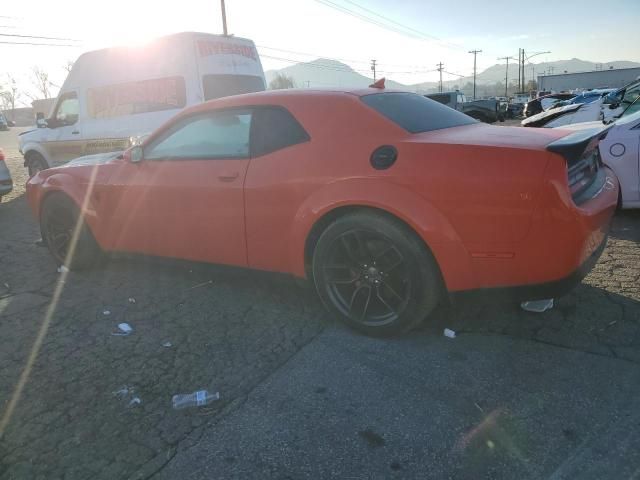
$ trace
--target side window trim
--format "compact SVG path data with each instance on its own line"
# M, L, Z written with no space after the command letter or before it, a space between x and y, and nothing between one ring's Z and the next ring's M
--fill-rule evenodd
M248 155L209 155L201 157L176 157L152 158L148 161L169 161L192 160L209 160L232 159L251 159L251 130L253 122L253 109L250 107L230 107L211 110L203 112L197 112L184 117L180 119L174 124L169 126L165 129L143 146L143 153L146 158L147 150L154 147L174 133L195 119L201 118L227 112L236 112L239 114L251 114Z
M286 107L279 105L270 105L266 104L264 105L255 105L250 107L253 113L262 110L279 110L284 112L292 118L304 134L304 139L295 143L289 144L272 151L261 153L256 151L255 138L256 120L260 117L257 115L252 115L250 135L250 158L257 158L294 146L311 141L311 137L306 129L299 121Z

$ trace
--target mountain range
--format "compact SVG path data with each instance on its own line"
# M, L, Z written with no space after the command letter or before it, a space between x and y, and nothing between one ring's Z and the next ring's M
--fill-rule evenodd
M355 70L347 64L332 59L320 58L309 62L299 63L277 70L270 70L264 73L268 84L278 73L292 78L296 87L348 87L352 88L365 87L372 83L372 79ZM628 61L615 61L604 63L595 63L574 58L569 60L563 60L533 64L527 64L525 71L525 80L531 80L533 75L537 76L543 72L554 73L566 73L590 71L601 69L613 69L640 67L640 63ZM506 64L495 64L476 75L478 85L486 85L500 83L504 84ZM425 82L413 84L402 84L387 77L385 85L389 88L409 90L419 92L428 92L434 90L438 87L438 82ZM473 76L455 77L444 75L447 88L461 87L473 80ZM518 72L514 64L509 64L509 83L517 83Z

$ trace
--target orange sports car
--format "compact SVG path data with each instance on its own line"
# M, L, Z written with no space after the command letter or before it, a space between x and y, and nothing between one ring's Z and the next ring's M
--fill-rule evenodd
M283 272L312 280L325 307L352 327L373 335L389 335L408 330L426 317L440 301L455 293L472 291L505 293L514 299L548 298L564 293L586 275L604 248L608 227L618 199L618 180L601 162L597 143L607 133L602 130L572 131L489 126L420 95L373 88L352 91L273 91L218 99L185 110L147 138L144 143L121 154L91 157L38 173L27 182L28 200L41 226L43 238L57 261L71 268L88 268L106 251L125 251Z

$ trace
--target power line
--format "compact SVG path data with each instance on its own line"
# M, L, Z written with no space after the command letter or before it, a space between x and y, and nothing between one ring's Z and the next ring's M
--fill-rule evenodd
M73 39L69 38L51 37L39 36L28 35L12 34L0 33L0 36L7 37L14 37L34 39L48 40L67 41L80 42L80 40Z
M315 0L316 2L339 11L346 14L382 28L402 35L425 40L433 40L437 41L443 45L452 48L463 48L459 45L453 44L444 41L436 37L404 25L377 13L367 8L361 6L350 0L345 0L363 10L371 13L380 18L384 19L387 23L372 18L352 10L344 6L329 0ZM400 26L398 27L388 24L390 23Z
M24 42L1 41L0 41L0 44L19 45L27 45L40 46L63 47L76 47L76 48L80 47L79 45L69 44L56 44L46 43Z
M457 48L461 48L460 46L446 42L439 38L433 35L425 33L421 31L405 25L378 13L351 0L343 0L347 3L351 4L384 20L416 34L423 37L427 37L440 42L453 46Z

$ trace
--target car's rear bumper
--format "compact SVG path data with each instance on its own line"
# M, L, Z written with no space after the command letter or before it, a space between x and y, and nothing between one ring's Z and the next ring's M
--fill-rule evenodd
M450 298L453 303L462 299L468 300L473 299L485 301L516 301L520 302L524 301L557 298L567 294L575 288L590 272L596 264L606 246L608 236L605 236L601 243L579 267L564 278L543 283L506 287L487 288L450 293Z
M619 186L618 181L612 171L605 167L600 170L598 182L579 199L574 200L564 184L557 182L549 182L541 193L542 203L533 215L531 225L526 238L519 242L498 244L493 250L471 255L471 266L474 283L470 288L458 289L450 291L453 296L471 291L475 294L532 300L538 298L555 297L566 293L586 276L595 264L605 246L610 224L617 205Z

